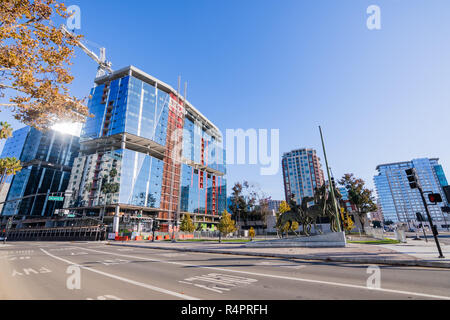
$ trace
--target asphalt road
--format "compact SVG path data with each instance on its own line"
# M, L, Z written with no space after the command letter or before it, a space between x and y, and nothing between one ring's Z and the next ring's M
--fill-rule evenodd
M125 299L142 300L207 299L221 300L316 299L450 299L450 270L429 268L382 266L376 267L360 264L332 263L199 253L185 253L173 251L112 246L101 243L73 242L12 242L6 245L0 244L0 299L97 300Z

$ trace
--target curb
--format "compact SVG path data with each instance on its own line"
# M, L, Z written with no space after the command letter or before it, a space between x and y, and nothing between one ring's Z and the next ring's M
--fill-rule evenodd
M139 246L141 245L118 243L113 243L107 242L106 245L119 246L132 247L148 249L165 250L187 252L212 253L233 255L252 256L267 257L314 261L337 262L357 263L368 264L379 264L397 266L412 266L436 268L446 268L450 269L450 262L438 262L419 260L398 260L374 258L367 258L361 257L357 258L345 257L321 257L306 255L295 255L271 253L245 252L232 252L223 250L203 249L179 248L155 247Z

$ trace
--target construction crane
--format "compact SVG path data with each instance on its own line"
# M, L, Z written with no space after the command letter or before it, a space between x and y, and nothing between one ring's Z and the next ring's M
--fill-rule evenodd
M98 67L96 77L100 77L109 74L113 73L112 67L111 69L112 64L111 62L106 60L106 49L104 48L100 48L100 57L98 56L85 45L83 43L76 39L74 34L70 31L69 31L65 25L61 25L60 29L64 33L73 38L77 43L78 47L79 47L90 57L98 64Z

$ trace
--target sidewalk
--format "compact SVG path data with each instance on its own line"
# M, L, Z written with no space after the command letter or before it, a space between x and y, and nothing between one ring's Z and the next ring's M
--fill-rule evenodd
M437 249L433 241L426 244L428 245L411 243L394 245L347 244L345 248L250 248L241 243L194 242L196 243L182 242L173 243L169 242L122 242L110 241L109 245L138 247L143 248L181 251L186 252L195 252L229 254L238 255L271 257L291 259L314 260L318 260L330 262L342 262L372 264L382 264L402 266L415 266L445 268L450 268L450 246L447 245L442 247L446 259L438 259ZM412 241L415 242L425 242L423 241Z
M439 254L436 244L433 238L427 240L429 241L422 240L418 241L407 238L407 243L404 243L392 245L380 245L387 249L396 251L402 254L411 256L421 260L426 261L444 263L450 264L450 245L445 244L443 241L440 241L442 252L445 258L443 259L438 258Z

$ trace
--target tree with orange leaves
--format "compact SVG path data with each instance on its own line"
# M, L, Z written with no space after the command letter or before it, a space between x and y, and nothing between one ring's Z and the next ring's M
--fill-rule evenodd
M0 107L8 108L17 120L40 129L45 129L59 121L67 121L82 122L88 114L88 110L83 100L70 95L68 85L74 80L69 69L74 52L75 43L81 36L72 37L62 32L55 24L56 19L69 17L66 7L57 0L1 0L0 5Z

